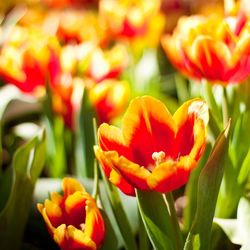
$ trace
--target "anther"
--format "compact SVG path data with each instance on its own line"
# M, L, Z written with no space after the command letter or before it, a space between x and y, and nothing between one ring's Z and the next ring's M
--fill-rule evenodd
M165 158L166 154L165 156L165 152L161 151L159 152L154 152L152 155L152 159L155 161L156 165L157 165L163 162Z

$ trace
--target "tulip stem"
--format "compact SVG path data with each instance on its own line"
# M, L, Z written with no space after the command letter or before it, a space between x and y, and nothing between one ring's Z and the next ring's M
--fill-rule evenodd
M167 193L163 194L165 200L167 204L169 212L171 219L172 224L174 232L175 232L176 242L176 249L181 250L183 246L183 241L181 232L177 216L174 203L174 199L171 191Z
M92 197L96 200L97 200L99 193L99 178L98 167L96 159L94 162L94 184L93 188Z
M223 87L223 91L222 106L223 122L224 127L226 127L229 119L228 116L228 105L227 96L226 89L227 88Z
M139 217L139 250L148 250L150 246L150 244L148 236L142 219L140 215ZM140 211L138 211L139 213L137 214L140 214Z

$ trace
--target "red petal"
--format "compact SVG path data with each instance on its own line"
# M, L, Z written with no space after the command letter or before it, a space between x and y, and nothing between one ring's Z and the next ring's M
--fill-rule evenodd
M174 137L176 128L175 124L171 115L163 103L158 100L153 98L149 96L145 96L136 98L131 102L123 119L123 123L122 130L125 142L132 152L132 161L135 162L141 166L147 167L153 164L152 154L155 152L165 151L166 156L173 156L173 149L175 146ZM131 159L125 156L126 158Z

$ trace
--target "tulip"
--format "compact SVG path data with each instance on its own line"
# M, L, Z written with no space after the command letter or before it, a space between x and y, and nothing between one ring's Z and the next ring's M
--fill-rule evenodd
M142 190L153 190L159 192L169 192L178 188L185 184L188 180L189 175L192 169L194 169L204 150L206 143L206 126L208 122L208 108L206 103L200 99L194 99L186 102L172 116L162 102L149 96L144 96L133 99L130 104L124 116L121 129L105 123L100 126L98 130L98 146L94 147L96 156L109 180L125 193L130 195L134 195L134 188Z
M96 84L90 88L89 92L90 100L92 104L95 108L98 118L100 122L109 122L115 118L122 113L127 105L129 98L129 87L128 83L124 81L120 81L108 79Z
M75 116L76 112L80 109L81 100L84 87L84 83L82 79L77 77L72 77L72 75L68 73L62 73L51 82L52 105L54 112L63 118L65 125L69 128L73 130L75 129Z
M48 67L54 68L58 60L57 52L58 46L56 38L47 36L35 29L27 29L16 26L4 45L0 53L0 77L7 83L13 84L22 91L31 94L39 96L45 92L46 78L48 74Z
M224 18L213 16L208 17L202 16L196 16L184 17L180 19L173 35L167 35L163 37L162 44L168 57L175 67L185 75L188 77L200 80L204 78L212 82L221 84L240 83L244 81L250 74L250 23L244 14L241 13L237 16L228 16ZM229 14L233 11L231 6L231 10L228 10Z
M74 10L68 10L64 11L60 13L56 13L55 16L59 22L58 24L57 35L59 39L62 43L80 43L88 41L101 45L106 44L106 29L104 25L100 20L99 16L95 13L90 11Z
M112 0L101 0L99 6L100 14L105 22L106 22L109 29L112 34L120 38L126 38L130 39L139 36L143 36L147 31L150 20L160 8L160 1L137 1L131 0L127 1L119 0L120 1Z
M82 185L76 180L72 178L64 178L62 182L63 196L53 191L51 194L51 200L47 199L45 200L44 204L38 204L37 207L39 211L42 215L50 234L61 249L66 250L76 249L83 250L92 250L99 249L104 239L105 229L104 221L94 199L87 193Z
M97 46L95 50L93 50L90 56L90 60L88 70L88 76L97 82L99 82L105 79L115 79L119 77L122 72L128 65L129 61L128 57L128 53L125 47L120 44L115 45L112 49L108 50L105 51L98 47Z

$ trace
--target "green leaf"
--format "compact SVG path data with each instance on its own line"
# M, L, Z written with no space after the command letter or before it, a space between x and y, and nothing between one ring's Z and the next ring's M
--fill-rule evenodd
M65 131L64 122L62 118L61 117L55 116L53 120L48 118L45 120L47 135L48 133L47 140L47 152L48 168L49 176L54 177L63 177L66 173L66 161L65 144L64 137Z
M198 164L198 166L193 170L191 174L188 182L185 189L185 197L186 195L188 201L186 206L184 210L184 231L187 232L190 230L193 220L194 219L197 206L197 191L198 181L200 173L208 158L209 154L211 151L211 146L212 145L208 144L204 153Z
M160 193L154 192L144 192L136 189L136 194L140 213L145 226L146 230L154 249L159 250L171 250L178 249L176 245L174 232L172 227L171 220L166 204L163 197Z
M175 75L175 80L176 88L178 99L180 103L184 103L186 101L190 98L190 95L188 90L187 81L181 74L177 73Z
M219 124L223 121L222 116L220 105L217 104L217 100L215 98L216 94L215 96L216 89L213 88L217 87L219 86L214 86L210 83L206 81L204 81L203 88L204 88L203 90L204 96L207 102L208 102L209 107L213 112L215 120L216 118L216 123Z
M216 217L224 218L228 218L232 217L235 213L236 212L238 203L243 191L241 187L238 185L237 178L238 174L238 170L234 168L230 156L229 152L225 157L225 160L224 167L225 165L224 174L220 188L216 206ZM227 207L227 209L224 208Z
M65 132L65 127L64 123L63 118L57 115L53 112L52 101L53 97L52 92L50 85L49 79L47 79L46 84L46 95L43 102L43 112L45 115L44 124L45 122L47 137L47 158L48 164L47 162L49 176L56 178L63 177L66 173L66 153L64 136L66 131Z
M194 220L190 231L187 238L184 249L186 250L195 249L200 249L205 250L209 249L210 240L212 223L215 210L216 202L221 182L223 176L224 166L224 161L228 148L230 122L224 131L220 135L217 139L209 158L206 164L203 168L199 177L198 185L197 200L197 208ZM196 247L200 244L199 248Z
M25 100L25 96L20 93L14 86L5 86L1 88L0 99L0 176L1 174L2 156L2 137L3 131L2 131L4 123L4 119L3 118L8 108L14 100L21 100L21 99Z
M149 250L151 245L148 237L147 232L145 228L144 224L141 217L139 215L139 230L138 234L139 242L139 250Z
M221 186L217 203L216 212L216 217L228 218L232 217L235 213L237 209L238 203L244 191L244 185L247 181L249 169L248 160L249 162L249 156L247 157L250 145L250 136L248 130L249 130L250 116L250 112L246 112L239 115L234 125L231 129L231 134L232 134L229 146L229 152L226 158L225 170ZM227 209L224 209L226 205Z
M133 233L132 229L126 214L124 210L124 207L121 200L120 196L116 187L109 183L105 176L104 175L102 168L101 171L103 177L105 189L108 199L110 205L117 224L119 228L120 233L122 237L125 249L130 250L136 250L137 246L135 241L135 237Z
M109 218L104 210L101 210L101 213L105 223L105 239L103 244L101 248L103 250L117 250L118 248L118 243L114 230L110 221Z
M249 149L247 154L242 164L239 175L238 174L238 178L237 180L240 185L241 185L245 184L248 179L250 175L250 149Z
M234 120L235 124L234 130L232 130L232 138L229 150L231 158L235 168L239 171L245 157L248 152L250 145L250 135L249 131L250 117L250 112L248 111L243 113L239 115L235 121Z
M43 132L41 136L36 137L32 140L17 150L14 156L12 166L11 191L7 201L0 212L0 242L1 248L6 249L19 249L22 238L23 233L28 217L32 202L32 198L34 186L37 179L41 172L45 159L45 137ZM9 171L3 173L9 176L7 177L10 178ZM0 190L1 193L5 190Z
M76 148L75 152L76 174L79 177L94 177L94 162L95 158L94 154L93 147L95 143L95 137L93 125L93 120L96 116L93 107L90 102L87 90L85 89L83 94L82 101L82 105L80 111L77 115L77 120L76 125L77 123L76 134Z

